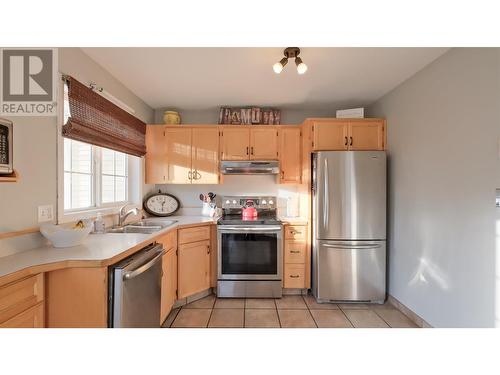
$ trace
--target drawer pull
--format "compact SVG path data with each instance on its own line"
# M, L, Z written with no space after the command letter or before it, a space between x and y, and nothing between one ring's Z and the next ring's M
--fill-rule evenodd
M291 233L294 234L301 234L303 233L298 231L292 230Z
M301 253L299 252L301 251L294 250L290 250L290 253L297 254Z
M301 276L299 275L290 275L290 278L298 278Z

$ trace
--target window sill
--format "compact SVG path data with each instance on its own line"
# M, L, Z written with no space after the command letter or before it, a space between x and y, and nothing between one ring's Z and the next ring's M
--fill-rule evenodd
M119 204L121 205L114 206L86 209L78 211L72 211L64 212L59 218L58 223L61 224L76 221L82 219L95 219L100 212L102 216L113 215L118 215L120 208L124 206L124 204ZM130 209L135 207L142 211L142 206L137 203L131 203L126 205Z

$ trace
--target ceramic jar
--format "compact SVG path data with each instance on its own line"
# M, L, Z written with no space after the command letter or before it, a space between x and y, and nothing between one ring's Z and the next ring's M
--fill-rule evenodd
M175 125L180 124L181 120L179 113L175 111L165 111L164 113L163 120L165 124L171 125Z

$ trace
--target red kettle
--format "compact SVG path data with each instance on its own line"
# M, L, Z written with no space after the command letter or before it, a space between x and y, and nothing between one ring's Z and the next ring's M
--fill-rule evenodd
M256 219L258 215L257 210L254 205L254 204L253 200L246 200L245 205L242 210L242 219L245 220L252 220Z

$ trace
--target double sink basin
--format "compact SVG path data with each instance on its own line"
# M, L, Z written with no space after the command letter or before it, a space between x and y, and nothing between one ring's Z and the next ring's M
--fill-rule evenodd
M134 223L128 224L124 226L111 228L106 231L108 233L136 233L149 234L154 233L170 226L176 223L176 220L157 220L145 219Z

